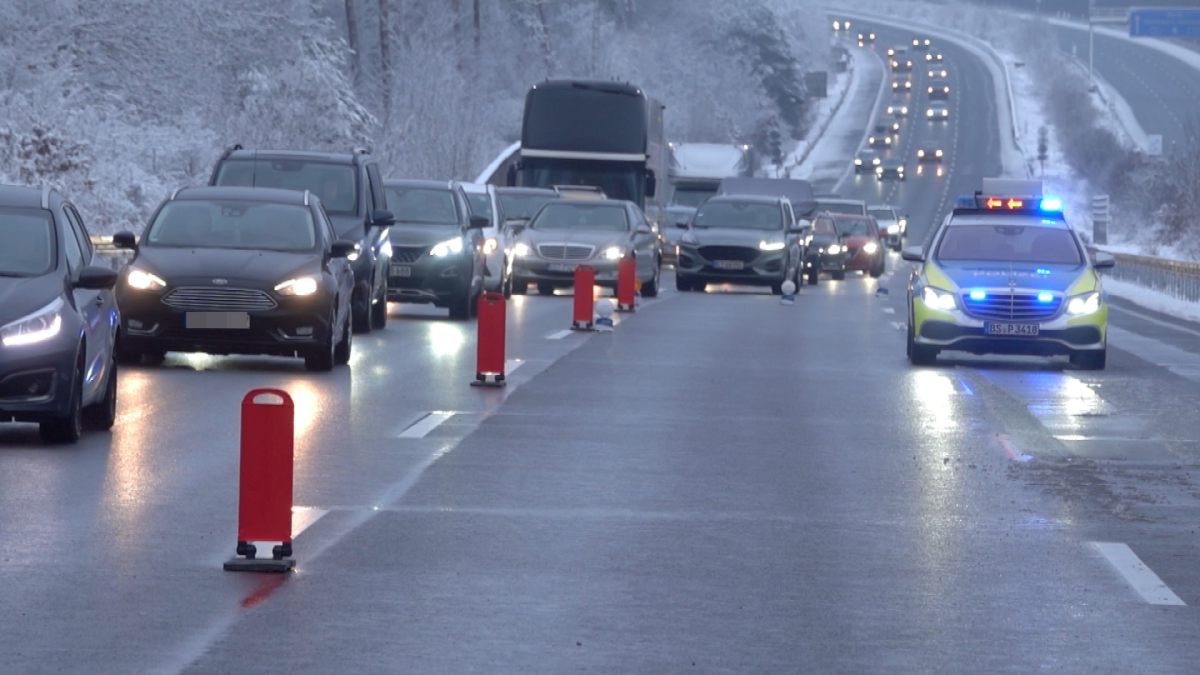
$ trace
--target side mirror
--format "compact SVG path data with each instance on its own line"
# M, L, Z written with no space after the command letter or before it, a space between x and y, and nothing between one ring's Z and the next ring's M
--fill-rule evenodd
M1103 252L1095 252L1093 266L1096 269L1100 269L1113 268L1117 262L1111 254Z
M654 197L656 193L656 187L657 183L655 175L653 171L648 171L645 179L646 197Z
M902 250L901 255L902 259L911 262L925 262L925 257L923 247L919 246L911 246Z
M84 267L80 272L78 278L74 284L76 288L92 290L103 290L113 288L116 284L118 279L118 275L117 271L107 268L93 265Z
M491 221L488 217L479 215L472 215L469 219L468 229L483 229L491 226Z
M635 230L635 233L643 235L649 234L653 234L654 230L648 225L643 224L638 226Z
M395 217L392 212L385 210L376 210L372 215L372 225L379 227L388 227L395 223Z
M137 250L137 237L131 232L123 231L112 235L112 243L115 248L127 250Z
M332 243L331 248L331 257L336 258L343 258L347 257L358 250L358 243L344 240L339 240Z

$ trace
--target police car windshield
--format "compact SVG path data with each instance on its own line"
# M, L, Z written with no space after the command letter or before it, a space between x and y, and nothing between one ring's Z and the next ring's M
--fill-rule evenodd
M953 225L946 230L937 250L937 259L941 261L992 261L999 262L1077 265L1082 264L1082 255L1071 233L1067 229L1018 225L980 225Z

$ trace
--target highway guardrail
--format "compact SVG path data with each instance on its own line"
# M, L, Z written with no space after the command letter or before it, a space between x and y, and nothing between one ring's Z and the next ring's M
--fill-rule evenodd
M1103 276L1132 284L1191 302L1200 302L1200 263L1181 261L1109 251L1103 251L1113 256L1116 261L1115 267L1103 271ZM1088 248L1093 252L1104 249Z

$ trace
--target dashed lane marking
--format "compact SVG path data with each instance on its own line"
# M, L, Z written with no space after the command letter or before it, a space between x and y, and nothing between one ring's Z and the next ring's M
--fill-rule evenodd
M508 359L505 363L505 375L510 374L524 364L524 361L520 359Z
M454 412L431 412L430 414L419 420L399 434L399 438L417 439L423 438L433 430L454 416Z
M570 335L574 332L568 329L556 332L546 336L546 339L551 340L560 340Z
M896 329L901 331L906 330L906 324L902 322L896 321L891 322L891 326Z
M1110 310L1115 310L1119 312L1135 316L1143 320L1184 333L1200 337L1200 332L1192 329L1169 322L1161 320L1143 313L1125 307L1114 305L1110 303L1109 306Z
M1092 546L1109 562L1147 603L1155 605L1187 606L1125 543L1091 542Z
M888 314L895 314L895 309L891 307L885 307L883 308L882 309L883 313Z

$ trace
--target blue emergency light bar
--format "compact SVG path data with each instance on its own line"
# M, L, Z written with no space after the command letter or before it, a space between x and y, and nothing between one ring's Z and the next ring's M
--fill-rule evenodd
M963 209L993 211L1020 211L1025 212L1034 211L1046 213L1062 213L1062 199L1054 197L985 196L980 193L973 196L959 196L956 205L956 209Z

